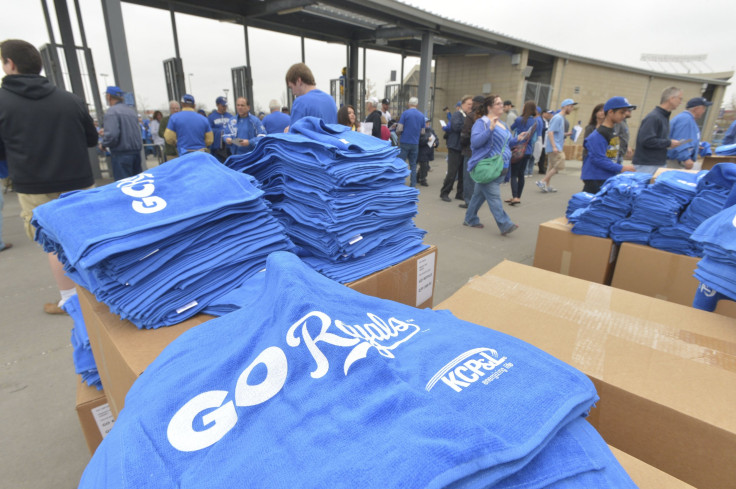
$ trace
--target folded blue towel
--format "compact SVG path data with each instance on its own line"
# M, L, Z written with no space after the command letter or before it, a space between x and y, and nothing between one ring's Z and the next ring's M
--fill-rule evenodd
M570 423L584 416L598 397L587 376L530 345L496 331L456 319L450 313L416 309L401 304L362 295L316 273L291 254L279 252L269 256L263 290L240 310L194 327L170 344L133 385L115 426L96 451L82 477L80 488L327 487L380 487L425 488L444 487L480 473L487 488L521 470ZM573 450L571 460L579 460L580 450ZM602 465L592 456L590 466ZM589 445L576 437L582 448Z
M96 387L99 391L103 388L91 347L84 319L78 297L75 293L73 296L66 300L61 307L73 320L74 326L71 331L71 337L70 339L73 349L72 355L75 368L75 373L79 374L87 385Z

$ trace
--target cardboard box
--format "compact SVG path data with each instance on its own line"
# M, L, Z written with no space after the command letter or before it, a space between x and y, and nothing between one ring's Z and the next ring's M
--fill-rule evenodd
M214 317L201 314L176 325L149 330L141 329L111 313L106 305L98 302L92 294L78 286L79 297L93 352L112 413L116 418L124 405L125 396L135 381L168 344L189 329ZM436 272L437 248L431 245L428 249L402 262L346 285L362 293L418 307L432 307Z
M703 157L701 165L701 169L706 170L710 169L714 166L719 163L730 162L736 162L736 156L725 156L713 155L711 156L707 156Z
M565 216L540 224L539 228L533 265L538 268L603 284L610 284L613 273L618 248L610 238L602 238L575 234L571 231L572 225L567 223Z
M688 173L696 174L700 171L693 169L689 170L682 168L680 169L663 167L656 170L649 182L654 183L660 175L666 172L671 171L682 171Z
M76 405L76 410L84 436L91 454L94 454L97 447L112 428L114 422L114 418L108 404L104 391L100 391L83 383L80 376L77 376Z
M450 309L457 317L501 331L531 343L586 373L593 381L601 398L589 418L607 442L640 460L698 488L707 489L734 487L736 471L736 325L733 319L629 292L506 261L480 277L476 277L435 309Z
M692 486L666 473L643 462L614 447L609 447L616 458L621 465L640 489L694 489Z

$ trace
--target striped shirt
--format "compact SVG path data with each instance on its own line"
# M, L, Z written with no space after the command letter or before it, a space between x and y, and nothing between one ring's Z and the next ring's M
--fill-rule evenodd
M474 123L471 134L471 145L472 155L467 163L468 171L472 171L478 162L482 159L498 154L502 154L504 164L504 168L508 168L511 156L511 152L510 145L515 145L519 139L510 136L512 135L502 122L498 121L493 130L489 132L490 120L487 116L483 116Z

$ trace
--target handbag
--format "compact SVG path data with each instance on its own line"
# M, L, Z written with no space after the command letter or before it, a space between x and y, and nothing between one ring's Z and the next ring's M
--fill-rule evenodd
M524 142L518 144L511 149L512 154L511 155L510 164L517 164L524 158L527 146L531 139L531 134L536 128L537 121L535 120L533 125L528 131L529 136L527 138Z
M488 183L498 178L502 173L504 165L502 153L481 159L476 165L470 173L471 178L476 182L482 184ZM502 151L503 153L503 148L508 142L508 136L502 147Z

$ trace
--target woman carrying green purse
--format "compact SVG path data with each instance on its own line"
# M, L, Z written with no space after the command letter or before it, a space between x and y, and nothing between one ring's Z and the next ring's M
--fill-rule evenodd
M500 119L503 112L503 99L496 95L491 95L484 100L477 113L478 117L472 128L471 137L471 145L472 155L468 161L468 169L472 178L476 181L474 191L465 216L464 225L476 228L483 228L477 214L484 201L486 201L502 235L506 235L518 229L518 225L514 224L504 210L500 193L500 185L508 169L511 156L511 151L510 147L526 139L528 133L523 133L516 137L512 137L510 131Z

